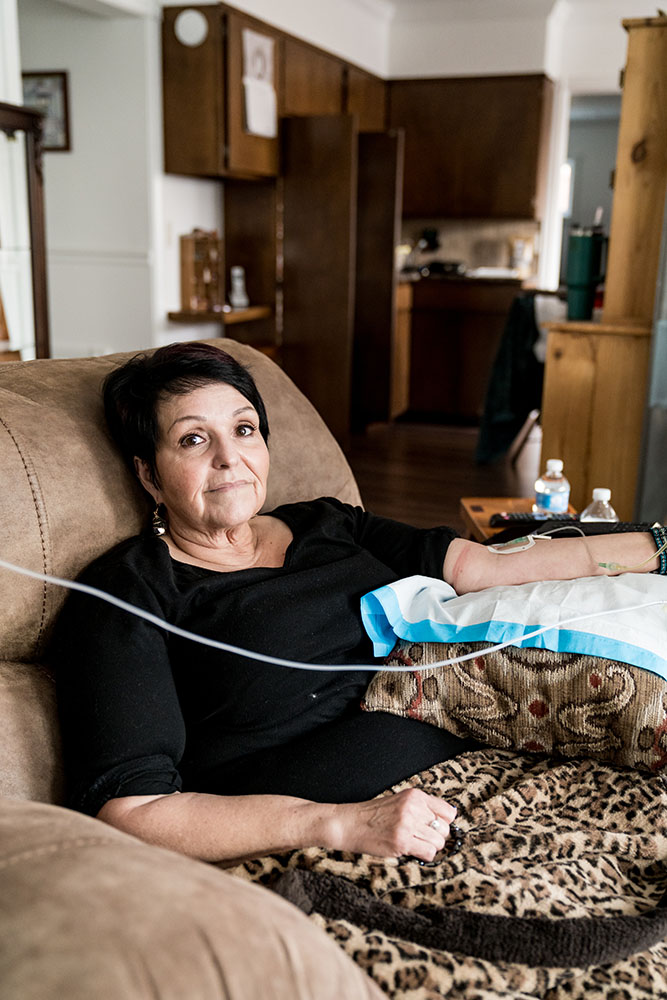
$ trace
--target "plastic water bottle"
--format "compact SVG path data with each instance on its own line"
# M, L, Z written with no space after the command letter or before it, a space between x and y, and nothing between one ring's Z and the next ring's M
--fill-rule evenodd
M607 488L598 488L593 489L592 497L592 501L583 511L580 516L580 521L585 522L597 522L601 521L618 522L619 518L610 503L611 491Z
M535 481L535 501L533 505L533 512L542 515L567 512L569 504L570 485L563 473L563 462L559 459L548 459L546 471Z

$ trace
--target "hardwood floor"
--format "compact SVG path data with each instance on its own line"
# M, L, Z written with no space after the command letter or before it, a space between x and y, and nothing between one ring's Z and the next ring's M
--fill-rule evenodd
M479 465L473 460L478 431L476 427L457 427L423 424L394 423L371 425L363 434L353 435L347 456L358 482L364 504L371 511L422 527L447 524L461 531L463 527L459 514L459 499L463 496L514 496L531 495L537 474L540 457L540 430L535 428L514 467L502 460L492 465Z

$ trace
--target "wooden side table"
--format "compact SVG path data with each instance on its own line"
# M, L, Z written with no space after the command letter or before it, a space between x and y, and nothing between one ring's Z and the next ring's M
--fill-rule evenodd
M490 518L494 513L506 511L511 512L531 512L534 498L490 497L465 497L460 499L460 514L463 522L469 533L469 537L477 541L483 542L509 526L505 525L497 528L490 527L489 522ZM568 509L572 513L576 512L573 506L569 504Z

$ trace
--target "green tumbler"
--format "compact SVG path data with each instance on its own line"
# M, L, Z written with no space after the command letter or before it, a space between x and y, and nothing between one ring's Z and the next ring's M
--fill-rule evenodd
M592 317L596 288L603 279L602 258L607 239L600 230L575 228L570 231L568 243L567 288L568 320L588 320Z

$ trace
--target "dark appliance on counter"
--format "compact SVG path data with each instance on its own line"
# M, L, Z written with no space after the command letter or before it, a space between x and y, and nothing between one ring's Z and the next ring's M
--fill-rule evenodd
M465 275L467 269L465 263L458 261L446 261L434 260L423 266L420 270L422 277L460 277Z
M465 263L458 261L449 261L435 260L423 265L412 265L406 266L401 269L401 275L408 277L419 278L436 278L459 277L465 276L467 269Z

